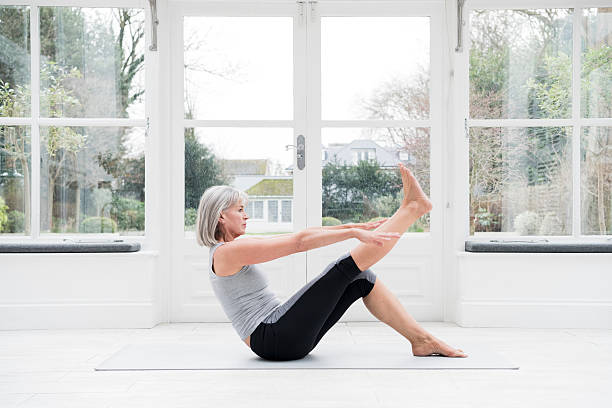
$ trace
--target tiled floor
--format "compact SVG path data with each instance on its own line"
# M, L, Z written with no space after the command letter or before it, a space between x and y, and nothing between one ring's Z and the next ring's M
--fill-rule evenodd
M95 366L129 343L177 341L215 344L239 340L229 324L161 324L152 329L0 331L0 407L122 408L137 407L397 407L555 407L612 408L612 330L566 329L478 329L458 327L452 323L421 323L428 331L451 345L467 350L462 344L485 343L521 367L517 370L278 370L260 371L94 371ZM322 340L332 342L406 342L403 338L381 323L342 323L336 325Z

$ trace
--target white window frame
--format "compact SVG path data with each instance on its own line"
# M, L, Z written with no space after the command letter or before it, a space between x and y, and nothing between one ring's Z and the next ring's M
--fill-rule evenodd
M152 101L158 91L151 88L158 71L153 68L158 58L149 50L151 19L149 8L145 0L108 0L102 3L91 0L0 0L0 6L30 6L30 35L31 41L30 58L31 116L22 118L0 117L0 125L30 126L31 160L31 226L30 235L14 236L0 236L0 242L19 242L56 240L66 238L83 239L120 238L127 242L141 242L146 248L151 241L149 231L153 230L152 225L154 208L149 204L155 202L160 193L151 179L152 168L151 161L159 149L158 143L151 143L152 128L159 123L159 119L150 120L152 110L158 110ZM119 8L136 8L143 9L145 16L145 32L144 36L145 46L145 89L144 98L145 104L144 117L139 119L109 118L40 118L40 93L40 50L39 7ZM40 126L122 127L136 127L145 128L145 230L142 236L121 235L117 233L83 234L79 233L45 233L41 237L40 228L40 166L35 164L40 163Z
M456 140L463 139L458 146L455 167L455 174L464 176L456 180L457 184L454 194L457 204L455 213L455 226L459 232L457 237L462 236L455 244L460 245L466 240L488 240L493 237L515 236L515 234L501 232L470 235L469 216L469 127L525 127L572 126L572 231L570 235L556 236L539 236L553 241L563 239L585 240L610 237L607 235L583 235L581 229L581 205L580 148L581 128L587 126L612 126L612 118L581 118L580 78L581 66L580 33L582 9L597 7L610 7L610 1L562 0L499 0L494 3L484 0L472 0L467 2L463 12L464 27L462 31L463 51L455 55L456 69L456 91L459 112L453 120L453 129L461 129ZM470 33L469 16L473 10L493 9L542 9L545 8L573 8L572 94L572 110L570 119L470 119L469 114L469 67Z

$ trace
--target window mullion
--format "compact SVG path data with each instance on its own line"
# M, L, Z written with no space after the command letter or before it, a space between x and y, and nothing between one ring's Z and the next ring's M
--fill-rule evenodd
M40 131L39 126L40 108L40 72L39 68L40 56L40 45L39 8L36 6L32 6L30 12L31 76L31 162L32 169L31 176L31 209L30 213L31 225L31 237L36 240L40 235L40 193L41 187L40 156Z
M572 120L573 124L572 129L572 233L575 238L580 237L581 233L581 174L580 149L581 129L580 125L581 109L580 103L581 83L581 33L580 29L582 9L575 7L573 17L573 41L572 64L573 73L572 76Z

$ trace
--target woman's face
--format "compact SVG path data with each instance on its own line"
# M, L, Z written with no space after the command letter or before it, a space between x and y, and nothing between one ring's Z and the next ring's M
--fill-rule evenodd
M230 241L245 233L246 229L246 222L249 217L246 213L244 206L240 201L222 212L219 221L222 226L223 238L226 241Z

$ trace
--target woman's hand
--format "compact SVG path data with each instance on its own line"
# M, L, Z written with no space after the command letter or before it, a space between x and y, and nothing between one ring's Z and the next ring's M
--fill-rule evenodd
M386 241L389 241L394 238L400 238L402 234L395 232L387 232L373 231L369 231L359 228L353 229L354 237L358 239L362 242L366 244L373 244L379 246L383 246Z

